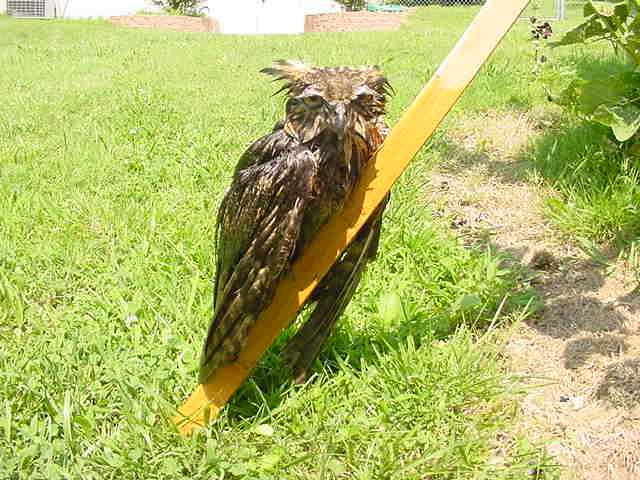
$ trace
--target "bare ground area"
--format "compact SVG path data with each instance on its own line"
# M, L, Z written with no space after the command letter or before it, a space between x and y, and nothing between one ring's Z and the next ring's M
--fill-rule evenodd
M442 214L449 218L464 242L480 244L511 257L510 261L533 286L542 305L538 311L518 327L508 342L506 351L516 372L524 376L530 388L522 406L521 427L538 440L547 441L548 450L565 469L561 477L567 479L640 479L640 294L627 266L613 257L607 267L595 261L556 232L540 213L541 197L554 194L527 178L526 146L537 135L541 135L549 121L542 112L524 113L493 113L468 119L447 132L448 154L446 164L434 171L426 193L442 205Z

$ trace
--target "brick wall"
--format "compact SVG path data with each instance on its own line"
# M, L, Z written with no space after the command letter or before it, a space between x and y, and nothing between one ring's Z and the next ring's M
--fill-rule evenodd
M130 27L147 28L157 28L177 30L191 32L219 32L219 28L217 20L209 17L196 17L169 15L129 15L127 16L116 16L109 18L112 24Z
M385 13L360 11L329 14L306 15L304 32L344 32L367 31L396 30L407 21L407 13ZM151 28L161 28L192 32L212 32L216 33L220 31L218 21L209 17L195 17L168 15L129 15L127 16L115 16L110 18L111 23L128 27Z
M310 32L342 32L365 31L396 30L407 21L407 12L393 13L369 12L360 11L356 12L347 12L331 14L306 15L305 20L305 33Z

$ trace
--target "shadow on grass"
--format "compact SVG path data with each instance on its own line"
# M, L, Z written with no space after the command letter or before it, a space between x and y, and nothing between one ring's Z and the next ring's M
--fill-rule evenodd
M565 349L565 368L570 369L577 369L585 365L589 360L592 355L597 354L607 357L623 354L629 350L629 345L625 337L621 335L609 334L603 334L597 337L585 337L572 340L568 343Z
M397 350L411 341L416 348L432 337L433 321L418 314L394 328L379 329L377 324L374 328L362 331L351 328L347 317L341 318L337 328L330 337L316 360L308 379L312 382L317 380L316 374L322 370L330 376L340 368L340 364L346 364L353 370L360 370L364 365L377 362L381 354ZM293 335L294 329L290 328L283 332L265 354L249 379L238 390L229 403L228 417L232 421L241 421L260 416L278 408L290 390L301 387L295 384L291 373L280 354L284 348L288 339Z
M506 160L495 154L491 155L448 139L435 147L443 150L446 157L456 159L446 172L456 178L462 178L471 167L479 167L493 180L497 187L523 185L532 179L542 179L558 191L558 198L543 200L553 206L550 212L559 216L553 220L576 238L593 236L581 246L590 258L578 258L568 249L555 248L553 253L544 251L546 238L534 236L530 240L512 244L498 240L495 233L510 225L482 226L468 230L464 218L455 218L453 227L462 228L465 243L479 245L512 259L508 261L510 267L520 269L524 282L531 284L544 304L539 314L526 319L526 323L543 335L565 341L564 367L574 371L589 364L593 356L611 358L632 351L632 336L640 333L630 330L626 312L633 314L640 311L640 296L633 286L619 286L610 292L613 296L604 301L600 292L609 274L607 267L623 255L633 240L640 238L640 184L640 161L634 165L610 139L608 129L585 121L577 122L562 114L547 126L538 138ZM637 372L638 359L632 359L608 367L596 388L598 397L622 405L639 404L640 387L632 375ZM523 263L527 257L540 248L548 255L548 261ZM602 247L592 238L598 234L610 241ZM462 215L475 215L472 210Z
M309 373L308 382L323 381L333 376L346 365L349 370L357 372L369 365L379 362L381 357L390 352L395 352L407 347L409 343L417 348L435 338L446 338L455 332L451 329L442 331L436 334L436 325L448 322L446 317L433 318L422 312L407 312L406 317L390 325L384 325L375 318L366 327L356 327L347 313L338 320L337 328L328 339ZM263 356L250 378L238 390L229 403L228 418L232 421L253 420L278 408L291 390L304 387L295 384L291 372L280 356L287 342L293 335L297 326L285 330Z
M614 364L608 367L604 376L597 387L596 394L596 398L605 399L617 406L624 408L631 409L640 406L640 359L636 358Z
M482 151L478 151L470 150L464 146L450 139L444 138L437 143L434 147L441 151L444 157L455 159L455 166L452 170L456 172L462 171L474 166L483 165L486 169L487 174L492 177L499 179L500 183L509 185L521 183L525 177L525 173L532 168L534 162L523 157L519 158L514 162L503 162L495 159L490 155Z
M618 57L611 55L611 50L605 43L601 43L601 56L585 55L578 51L573 55L569 55L563 56L556 60L564 67L574 69L578 76L587 80L601 79L630 70L632 68L626 57L622 54Z
M545 208L557 225L575 237L584 239L587 244L603 245L605 249L596 248L596 253L608 252L610 256L615 256L640 237L640 182L640 162L612 140L609 129L585 121L574 126L554 128L549 135L542 136L531 149L531 154L534 159L533 168L536 173L559 192L560 198L546 199Z

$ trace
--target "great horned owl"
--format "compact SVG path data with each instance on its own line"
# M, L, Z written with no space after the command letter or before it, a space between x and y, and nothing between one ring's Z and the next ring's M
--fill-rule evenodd
M208 331L201 358L199 382L204 384L217 368L234 360L244 346L249 332L259 315L272 302L278 282L319 229L333 215L340 212L358 180L364 167L381 145L388 130L382 118L390 88L386 79L376 66L323 68L312 68L301 62L280 60L260 71L285 83L278 92L286 91L286 117L276 124L272 132L255 141L241 157L236 167L231 185L220 206L217 218L217 269L215 279L214 315ZM366 263L376 256L385 200L312 293L305 306L315 306L308 319L284 348L284 356L297 381L303 381L314 360L355 291Z

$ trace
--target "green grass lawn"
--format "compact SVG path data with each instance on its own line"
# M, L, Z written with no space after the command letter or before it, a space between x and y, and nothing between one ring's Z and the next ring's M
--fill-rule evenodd
M170 419L194 386L199 353L211 312L214 265L213 228L215 212L236 161L249 142L268 131L282 113L282 98L270 96L275 86L257 71L277 58L301 58L312 64L381 64L396 92L388 118L394 123L464 30L477 8L431 8L415 13L411 23L398 32L291 36L226 36L118 28L101 21L34 21L0 18L0 285L0 478L283 479L553 478L556 474L542 448L512 430L521 386L507 372L499 355L502 333L491 328L479 337L477 328L521 318L531 310L529 294L495 256L459 244L444 222L435 221L421 190L430 169L443 155L438 148L424 148L394 191L384 228L380 258L371 268L316 367L316 376L304 387L293 386L277 354L279 341L211 428L188 440L174 432ZM471 111L529 108L545 101L540 88L531 82L531 50L524 21L510 34L463 97L444 126Z

